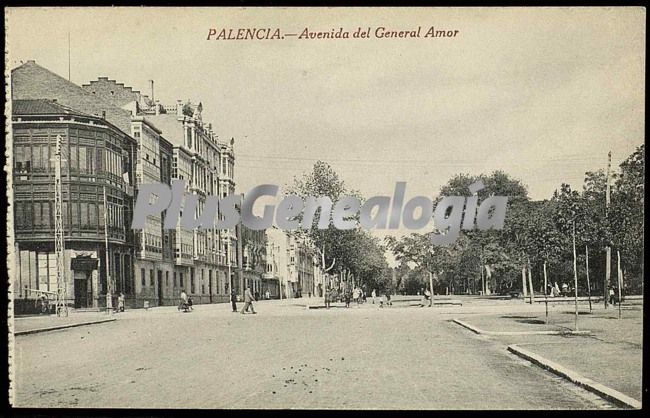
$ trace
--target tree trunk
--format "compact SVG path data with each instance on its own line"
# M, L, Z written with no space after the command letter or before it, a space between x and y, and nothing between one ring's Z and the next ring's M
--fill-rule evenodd
M548 297L547 292L548 286L547 273L546 266L546 262L545 260L543 265L544 283L544 287L545 303L545 307L546 323L548 323Z
M522 287L523 295L524 299L528 297L527 287L526 282L526 266L522 267Z
M530 290L530 304L532 305L534 302L534 289L532 281L532 269L531 267L529 257L527 260L528 264L527 269L528 267L529 292Z

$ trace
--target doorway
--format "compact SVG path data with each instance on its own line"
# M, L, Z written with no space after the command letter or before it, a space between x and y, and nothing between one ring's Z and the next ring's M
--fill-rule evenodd
M74 308L88 308L89 306L90 299L88 296L90 290L88 285L89 281L89 276L87 272L75 272L74 289Z
M161 270L157 270L157 275L158 281L157 279L158 299L158 306L162 306L163 304L163 275Z

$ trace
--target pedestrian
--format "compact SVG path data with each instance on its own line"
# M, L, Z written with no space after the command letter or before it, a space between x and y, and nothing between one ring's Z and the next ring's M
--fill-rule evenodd
M609 290L609 303L613 305L615 304L615 290L614 286L611 286Z
M250 289L250 286L247 286L244 295L244 301L245 303L243 309L241 310L241 314L245 314L245 312L248 312L249 308L250 308L253 314L257 314L256 313L253 306L253 301L256 301Z
M346 308L349 308L351 298L350 291L348 290L346 290L344 296L344 297Z
M192 296L188 296L187 303L188 310L193 310L193 301L191 297Z
M267 288L266 293L266 299L269 300L270 298L270 292Z
M429 301L431 296L431 292L427 289L428 290L424 290L423 295L420 306L423 307L426 305L427 301Z
M328 287L327 286L324 292L324 300L325 306L328 310L330 306L330 291Z
M187 303L188 297L184 290L185 289L181 289L180 298L180 303L178 307L179 312L181 310L187 311Z
M386 292L386 302L387 306L392 306L391 297L390 292Z
M125 310L125 297L123 293L121 291L118 297L118 312L124 312Z
M43 314L48 314L49 312L49 302L46 296L42 296L40 302L40 313Z
M362 301L364 304L367 300L367 296L366 292L362 289L360 291Z
M235 290L236 289L231 289L230 294L230 299L232 308L232 312L234 313L238 312L237 307L237 294Z
M558 296L562 295L560 294L560 290L557 282L554 283L554 288L553 293L554 291L554 296L560 297Z
M374 288L371 293L372 301L373 304L375 304L376 292Z
M356 304L360 303L359 302L359 296L360 298L359 289L357 288L355 288L353 292L353 299Z

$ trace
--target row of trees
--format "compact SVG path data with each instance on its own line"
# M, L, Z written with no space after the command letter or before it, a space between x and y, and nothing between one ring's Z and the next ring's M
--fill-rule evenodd
M524 183L501 171L474 176L465 174L456 175L441 188L439 196L470 196L469 186L481 179L485 187L477 193L479 203L491 195L508 196L508 206L504 228L500 230L478 231L462 231L456 242L449 246L432 246L429 233L413 233L400 238L387 237L384 244L363 229L339 230L330 225L326 230L316 228L321 213L316 213L311 229L293 231L314 244L322 267L330 273L351 279L368 289L414 293L429 286L431 280L436 292L476 293L480 290L501 293L522 289L522 277L538 291L542 290L545 268L550 283L573 283L573 235L576 241L579 291L586 295L587 255L592 292L603 294L605 272L605 250L609 245L614 255L620 252L627 292L640 292L643 280L644 145L640 145L618 168L609 173L611 203L606 206L607 176L606 170L587 172L581 192L562 183L549 200L531 201ZM359 192L347 188L344 182L327 163L318 161L310 172L296 179L285 191L305 198L312 196L328 196L334 203L349 194L363 200ZM391 250L400 265L394 271L389 266L384 255L387 250ZM612 265L617 265L615 256Z
M644 145L640 145L616 170L610 173L611 203L606 206L607 172L600 170L586 173L582 191L575 190L568 184L562 184L549 200L531 201L524 185L500 170L487 175L472 176L464 174L457 175L441 188L440 196L470 196L468 186L481 179L486 187L478 193L479 202L490 195L509 196L505 225L502 230L478 231L462 231L458 240L452 245L445 247L432 247L428 234L413 234L397 239L390 236L385 243L400 263L397 274L397 290L410 292L428 286L430 272L434 277L434 291L441 293L447 290L472 293L487 289L493 292L506 292L522 288L522 274L529 272L533 288L539 291L543 286L543 269L546 268L550 283L573 283L573 244L574 228L578 256L579 290L586 294L587 253L592 290L602 294L605 271L605 249L609 246L614 254L620 251L627 292L640 292L643 282Z
M370 290L385 291L390 290L392 274L385 257L386 249L382 242L368 232L359 228L348 230L337 230L331 223L327 229L318 229L317 226L320 215L320 208L314 217L312 228L307 230L297 230L293 233L311 241L319 256L321 267L331 275L336 275ZM313 167L312 171L294 179L294 183L286 187L286 194L299 196L303 198L326 196L330 198L332 202L336 202L345 196L355 196L363 202L363 198L359 192L347 188L344 182L332 168L329 164L318 160Z

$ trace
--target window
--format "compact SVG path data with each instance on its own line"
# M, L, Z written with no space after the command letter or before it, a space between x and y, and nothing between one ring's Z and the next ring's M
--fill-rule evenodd
M96 173L95 166L96 157L95 156L95 149L91 147L86 147L86 158L84 162L84 163L86 167L86 172L89 174L94 174Z
M99 148L98 147L95 151L96 155L96 160L95 167L98 173L99 172L101 171L103 167L102 163L103 157L103 150Z
M15 147L15 154L14 152L16 174L30 173L31 167L32 153L30 145L19 145Z
M173 272L173 284L175 288L178 284L177 283L177 272Z
M166 271L165 274L165 286L168 287L169 287L169 271Z
M83 174L87 174L87 160L86 147L80 147L78 148L79 168L79 172Z
M146 286L145 269L143 268L141 268L141 284L143 287Z
M182 271L180 274L180 287L183 288L184 286L184 274Z
M71 145L70 148L70 157L69 166L72 171L77 171L79 166L78 161L78 147L75 145Z
M98 223L97 209L97 205L93 203L89 203L88 224L89 226L94 228L97 227Z
M23 227L25 223L24 219L24 215L23 208L24 204L21 202L15 202L14 205L14 209L15 223L17 227Z
M154 271L152 268L150 271L150 286L152 286L152 288L155 284L155 280Z
M90 226L89 223L90 220L89 217L88 209L89 205L87 202L81 202L80 204L81 212L80 210L81 223L82 227L86 227Z
M42 219L41 207L41 203L39 202L34 202L33 206L34 208L34 225L35 227L39 227L43 226Z

